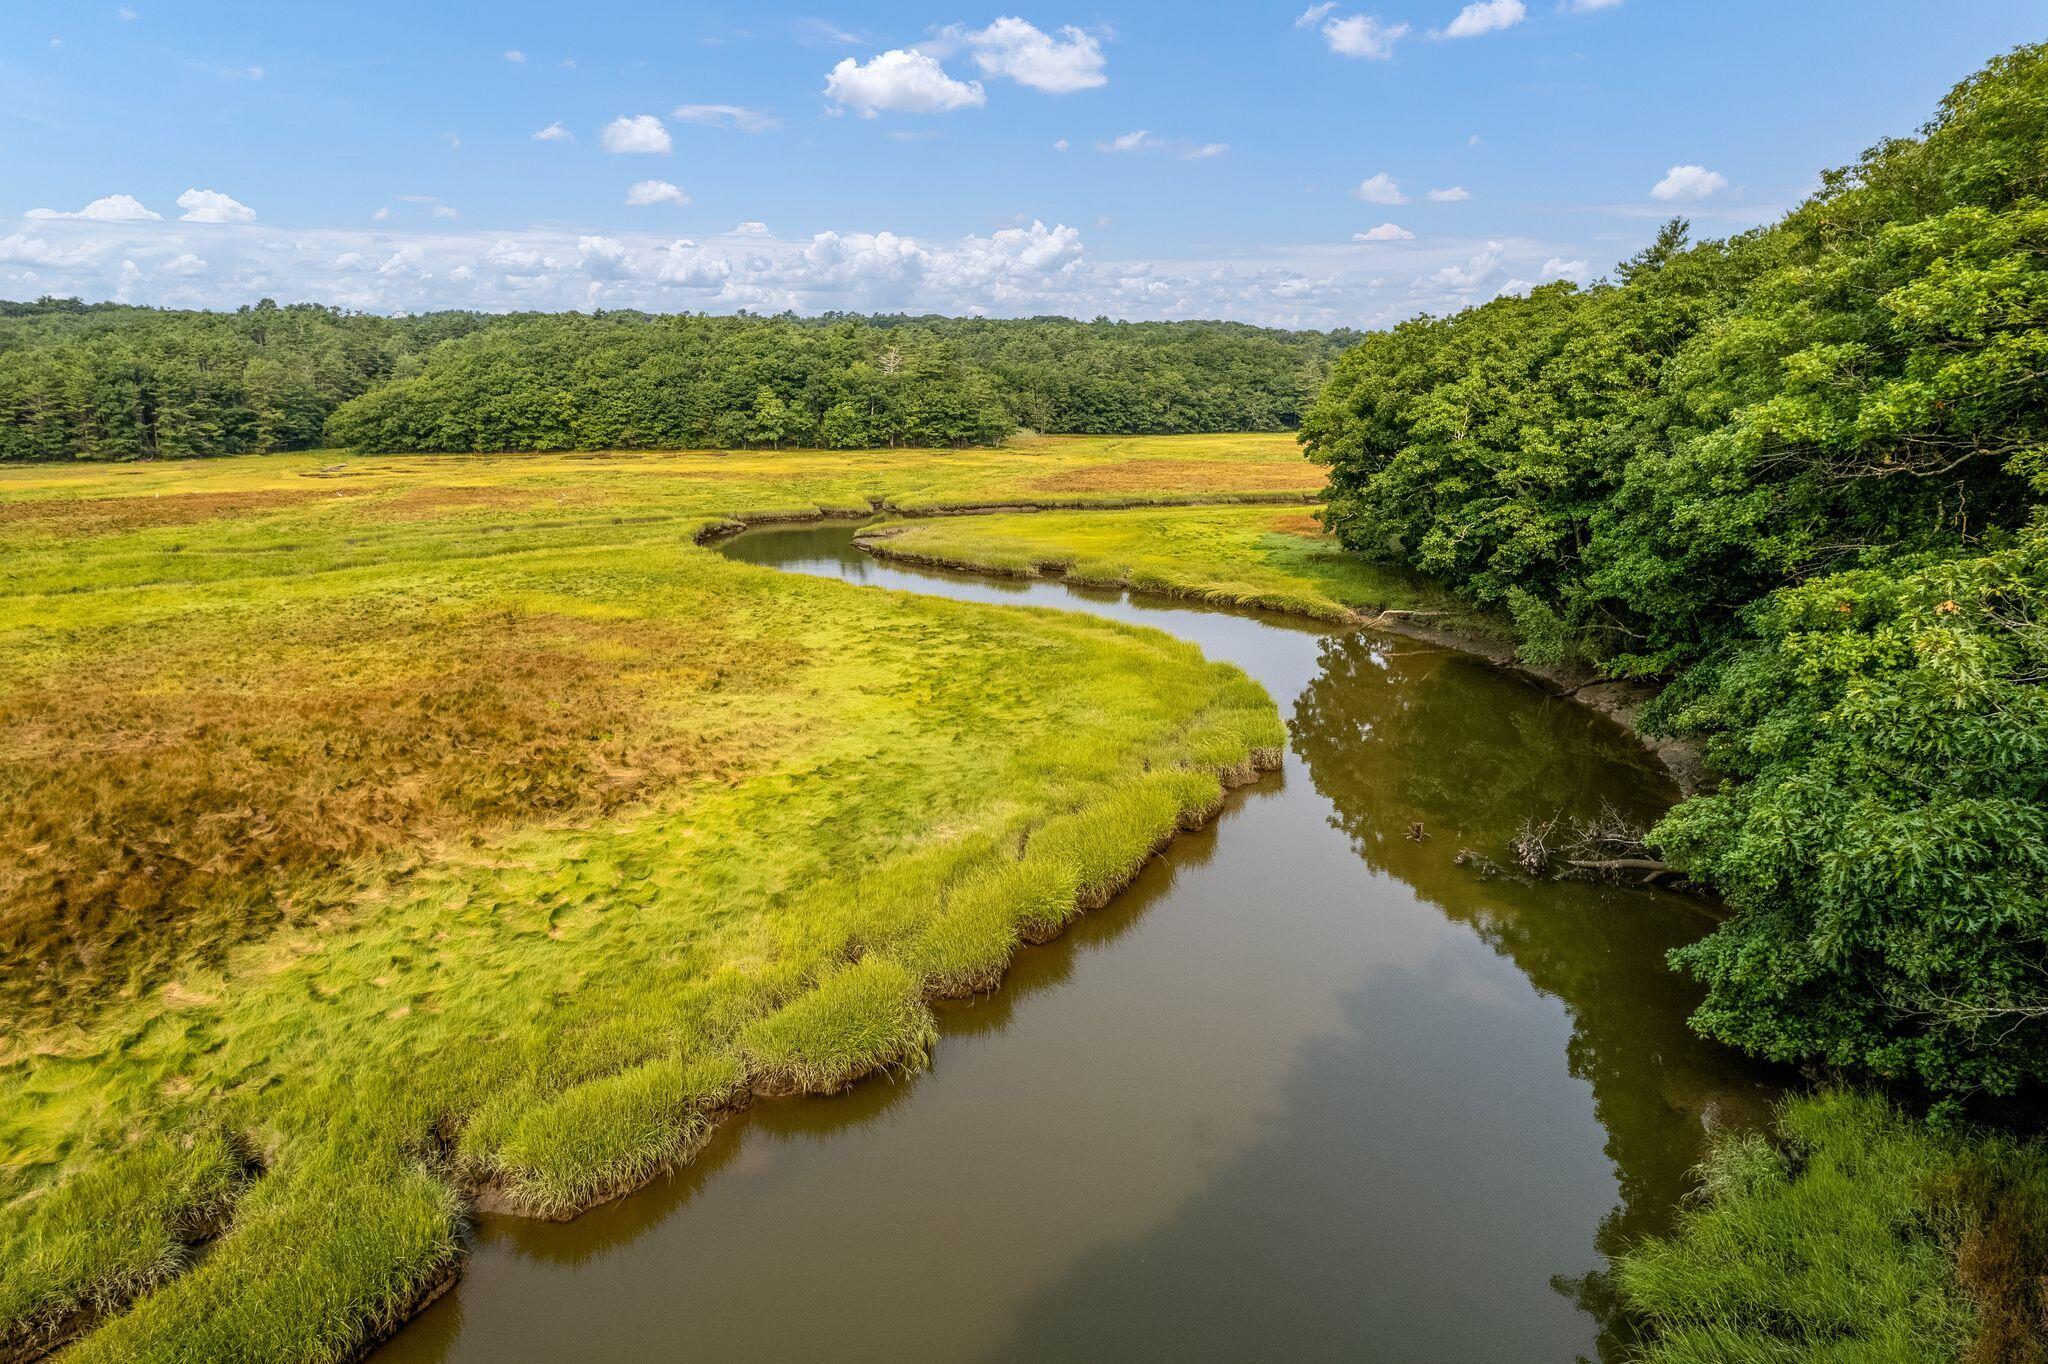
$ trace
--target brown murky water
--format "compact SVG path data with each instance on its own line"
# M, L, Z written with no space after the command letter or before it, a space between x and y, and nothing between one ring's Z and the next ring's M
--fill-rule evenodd
M381 1363L594 1359L1547 1361L1618 1356L1629 1337L1601 1275L1609 1252L1670 1222L1708 1122L1758 1120L1769 1078L1685 1029L1693 993L1664 967L1663 953L1710 926L1696 905L1651 891L1480 878L1452 860L1468 846L1497 858L1524 818L1594 812L1606 801L1649 819L1673 794L1634 743L1601 718L1455 654L1400 640L1064 588L897 569L861 556L844 525L751 531L723 547L748 562L952 597L1084 609L1174 632L1255 675L1282 705L1292 740L1283 772L1237 794L1214 826L1178 841L1128 892L1047 947L1025 950L997 995L945 1009L934 1070L832 1099L765 1103L729 1124L693 1167L565 1226L490 1219L479 1229L465 1280L379 1353Z

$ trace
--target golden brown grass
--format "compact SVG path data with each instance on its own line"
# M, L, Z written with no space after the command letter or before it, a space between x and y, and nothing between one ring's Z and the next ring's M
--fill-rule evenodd
M1224 486L1247 492L1292 492L1307 497L1320 492L1324 479L1323 471L1312 466L1265 466L1249 469L1238 463L1205 459L1155 460L1120 460L1061 470L1030 481L1033 489L1060 493L1145 492L1195 495Z
M47 1017L66 1002L118 987L131 996L188 959L216 960L221 949L320 904L313 881L356 858L418 854L437 839L480 836L522 820L593 818L683 781L736 778L747 762L737 735L680 723L658 702L787 664L788 649L769 645L730 657L708 647L712 622L604 621L516 611L440 624L428 651L417 637L422 623L387 610L293 613L260 639L196 629L167 649L158 629L129 649L71 662L0 700L0 843L17 850L0 874L0 1007L13 1019ZM619 666L636 658L668 660L659 670Z

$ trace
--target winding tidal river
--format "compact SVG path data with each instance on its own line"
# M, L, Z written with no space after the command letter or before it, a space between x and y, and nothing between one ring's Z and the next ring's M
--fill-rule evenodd
M1283 771L1233 795L1212 826L1181 838L1123 894L1048 946L1024 950L994 996L944 1007L934 1070L902 1081L869 1080L840 1098L766 1102L731 1121L689 1168L563 1226L487 1218L462 1282L379 1352L379 1361L638 1360L1178 1360L1564 1361L1617 1354L1627 1337L1601 1273L1611 1250L1668 1226L1710 1123L1759 1121L1769 1078L1686 1030L1693 993L1664 967L1663 953L1711 926L1697 905L1653 891L1482 877L1454 860L1467 847L1499 859L1520 823L1617 807L1648 822L1675 794L1639 747L1605 719L1461 655L1403 640L1068 588L894 568L860 554L843 524L747 532L721 548L748 563L963 599L1086 610L1172 632L1247 670L1279 701L1291 735Z

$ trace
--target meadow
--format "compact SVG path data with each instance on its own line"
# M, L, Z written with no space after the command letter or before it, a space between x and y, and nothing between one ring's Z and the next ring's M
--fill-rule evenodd
M750 520L999 507L1127 507L1185 500L1305 503L1321 483L1288 436L1045 439L993 450L372 457L298 454L128 465L46 465L0 471L0 829L12 850L0 888L0 1358L75 1337L79 1360L346 1358L401 1320L460 1268L460 1227L475 1206L565 1216L684 1161L722 1114L756 1096L832 1091L867 1073L923 1065L934 1036L928 1000L992 987L1015 949L1104 900L1159 846L1271 760L1283 736L1272 700L1242 675L1165 636L1075 614L978 607L801 578L725 561L699 541Z

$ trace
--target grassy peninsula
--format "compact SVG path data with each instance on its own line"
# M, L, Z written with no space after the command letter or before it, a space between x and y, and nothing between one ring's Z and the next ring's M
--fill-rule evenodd
M1076 584L1124 588L1233 606L1258 607L1338 623L1391 610L1471 619L1454 596L1399 568L1369 562L1342 549L1309 508L1188 506L1122 510L992 514L963 519L884 521L863 532L863 544L878 556L1016 576L1058 576Z

